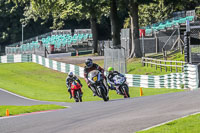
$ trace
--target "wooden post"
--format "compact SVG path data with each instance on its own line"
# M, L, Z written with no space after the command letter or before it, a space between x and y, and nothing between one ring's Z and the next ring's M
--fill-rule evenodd
M144 68L145 64L145 60L146 59L142 58L142 65Z
M176 65L176 73L178 71L177 68L177 62L175 63Z
M162 73L162 68L161 61L160 62L160 70Z
M157 71L157 61L155 61L155 67Z
M182 68L182 73L183 71L183 61L181 64Z
M148 68L148 64L147 62L147 66ZM148 63L148 58L147 61Z
M170 62L170 70L172 73L172 62Z
M166 60L165 63L165 71L167 72Z

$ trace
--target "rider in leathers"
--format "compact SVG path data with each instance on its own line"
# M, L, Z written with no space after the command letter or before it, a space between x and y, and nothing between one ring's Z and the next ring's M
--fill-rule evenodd
M108 81L109 82L111 86L108 87L112 90L116 90L117 94L120 94L120 92L118 88L114 87L115 85L113 78L117 75L119 75L125 77L123 75L116 71L114 71L114 68L110 67L109 66L108 71L109 73L107 77Z
M72 98L71 89L71 84L73 81L77 81L81 86L82 88L82 85L80 81L73 73L74 72L69 72L69 73L66 79L66 86L68 87L68 91L70 94L70 100ZM80 88L81 92L82 94L82 91Z
M93 92L93 96L96 96L96 91L93 86L89 83L88 78L88 73L94 70L99 70L103 75L104 79L106 79L106 77L104 75L104 69L102 68L98 65L94 63L93 63L92 59L88 58L85 62L86 66L84 68L84 76L85 80L88 85L88 86Z

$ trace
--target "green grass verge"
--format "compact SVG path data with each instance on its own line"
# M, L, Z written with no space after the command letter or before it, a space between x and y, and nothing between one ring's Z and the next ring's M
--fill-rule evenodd
M178 119L178 120L173 121L157 127L144 131L139 131L136 133L199 133L200 131L200 114L195 114L197 115L191 115L187 117Z
M0 88L2 88L12 92L29 98L46 101L74 102L74 100L73 99L69 99L69 94L67 91L65 80L67 75L63 73L49 69L37 64L33 63L10 63L8 64L0 64ZM161 89L157 89L143 88L144 94L145 96L149 95L153 95L167 93L183 91L184 90L174 89L167 89L163 88ZM95 101L102 100L101 98L97 97L93 97L92 92L87 86L85 81L83 80L85 79L80 79L83 85L83 101ZM135 97L139 96L139 88L137 87L130 87L130 93L131 97ZM115 99L122 98L122 96L118 95L117 95L115 91L110 91L109 93L110 99Z
M6 112L7 108L9 111L9 115L16 115L21 114L34 112L41 111L49 110L62 109L67 108L62 106L56 105L38 105L26 106L22 106L6 105L0 105L0 117L5 116L6 116Z
M134 58L127 60L127 73L130 74L147 75L163 75L165 74L176 73L176 69L174 68L172 68L172 72L170 71L170 67L167 67L167 72L165 71L165 67L161 67L162 71L160 71L160 67L158 65L157 70L155 66L156 65L148 65L148 67L146 66L142 66L141 59L142 58ZM167 60L180 61L184 61L184 55L179 52L180 53L173 54L169 54ZM163 58L162 54L153 54L149 56L146 57L159 59L163 60ZM104 65L104 60L99 60L101 61L93 61L102 67L103 69ZM180 73L182 72L181 68L178 68L178 72ZM78 65L83 67L84 66L86 65L84 64L78 64ZM175 65L175 63L172 63L172 65ZM176 65L181 65L180 63ZM170 65L169 63L166 65Z

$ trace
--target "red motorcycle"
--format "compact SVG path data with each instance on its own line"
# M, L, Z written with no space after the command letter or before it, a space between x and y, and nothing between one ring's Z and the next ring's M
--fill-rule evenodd
M73 99L74 97L75 102L82 102L82 94L83 94L81 89L81 85L78 83L74 81L71 83L71 92Z

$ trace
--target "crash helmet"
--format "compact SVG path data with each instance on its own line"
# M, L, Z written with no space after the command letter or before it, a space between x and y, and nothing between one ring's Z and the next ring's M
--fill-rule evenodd
M73 77L73 72L69 72L68 75L69 77Z
M109 73L114 71L114 68L113 67L109 67L108 70Z
M92 67L93 66L93 62L92 59L88 58L89 59L86 59L85 63L88 68Z

